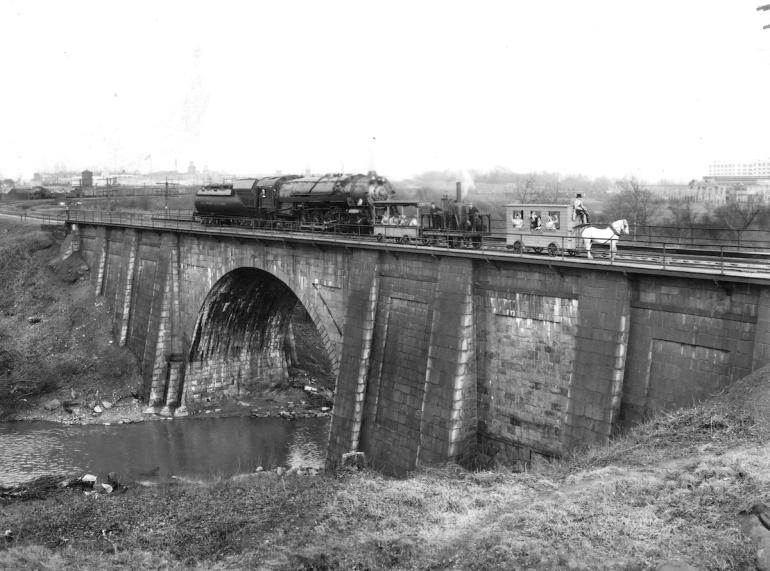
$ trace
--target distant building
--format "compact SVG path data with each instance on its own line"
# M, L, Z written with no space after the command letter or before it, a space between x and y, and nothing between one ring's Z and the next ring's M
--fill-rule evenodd
M732 185L722 184L709 179L705 179L701 181L692 180L689 184L653 184L645 185L645 188L658 198L669 201L674 200L720 204L727 202Z
M770 195L770 184L762 184L746 185L739 183L732 186L728 194L728 201L742 203L762 204L767 203Z
M763 159L750 162L724 161L715 161L710 164L708 168L708 178L725 179L735 180L737 182L747 182L751 179L755 180L760 179L770 179L770 159Z
M93 172L89 170L84 170L81 174L81 187L86 188L91 188L93 185Z

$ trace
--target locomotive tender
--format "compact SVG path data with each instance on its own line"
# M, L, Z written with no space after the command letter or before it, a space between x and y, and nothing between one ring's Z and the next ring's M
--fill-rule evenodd
M375 215L374 202L390 199L395 193L389 181L373 172L366 174L328 174L320 176L307 176L289 175L235 180L232 184L212 184L201 187L196 194L194 218L205 224L223 224L282 227L288 223L325 230L355 231L359 228L371 228Z

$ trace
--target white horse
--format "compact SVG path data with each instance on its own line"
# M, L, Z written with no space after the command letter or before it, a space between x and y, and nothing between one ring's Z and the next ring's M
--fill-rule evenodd
M603 244L609 244L610 248L610 259L613 260L617 250L617 243L620 237L624 234L629 234L629 227L626 219L621 219L615 221L608 225L587 225L579 231L579 237L584 240L584 244L588 259L593 259L591 252L592 243Z

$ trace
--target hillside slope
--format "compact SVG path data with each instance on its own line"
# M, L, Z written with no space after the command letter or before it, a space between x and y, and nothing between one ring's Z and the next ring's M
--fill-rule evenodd
M0 418L24 418L34 411L36 417L59 417L69 420L89 420L95 406L120 404L131 409L121 411L124 415L137 413L139 403L132 397L141 385L135 360L128 350L117 347L112 340L109 329L110 320L104 308L94 304L94 297L88 279L88 267L77 253L64 263L58 260L58 248L50 233L33 227L0 221ZM49 411L35 409L46 401L51 409L56 400L61 404ZM65 412L65 406L74 412Z

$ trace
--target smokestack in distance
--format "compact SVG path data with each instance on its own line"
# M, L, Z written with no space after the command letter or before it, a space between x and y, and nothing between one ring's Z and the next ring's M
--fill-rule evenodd
M463 198L462 187L462 182L460 181L456 181L456 199L458 202L462 202Z
M376 137L371 137L369 144L369 173L375 173L377 169L376 168Z

